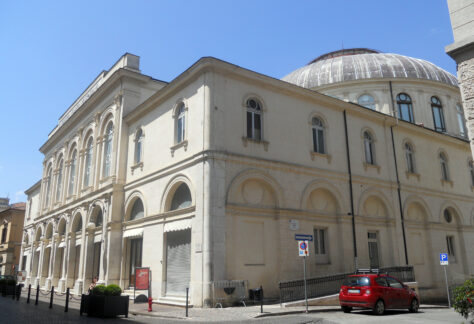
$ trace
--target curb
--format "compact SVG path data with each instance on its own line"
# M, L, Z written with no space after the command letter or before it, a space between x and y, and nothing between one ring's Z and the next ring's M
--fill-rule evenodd
M267 317L280 316L298 314L306 314L306 310L300 310L296 311L291 311L272 313L265 313L256 315L254 318L260 318ZM323 308L325 309L320 309L308 310L308 313L312 313L329 312L338 312L342 310L339 308Z
M167 315L158 314L157 312L149 312L133 311L129 311L130 314L135 315L145 316L161 318L172 319L190 319L190 317L171 316Z

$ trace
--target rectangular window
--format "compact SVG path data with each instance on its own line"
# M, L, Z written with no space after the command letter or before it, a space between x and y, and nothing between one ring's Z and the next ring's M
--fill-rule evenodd
M328 264L329 262L329 256L327 242L328 244L327 235L327 229L315 228L314 231L314 248L316 259L316 263L319 264Z
M448 255L454 257L455 257L454 241L454 237L452 236L448 236L446 237L447 247Z
M22 258L22 266L21 270L23 271L27 270L26 269L27 256L25 254Z

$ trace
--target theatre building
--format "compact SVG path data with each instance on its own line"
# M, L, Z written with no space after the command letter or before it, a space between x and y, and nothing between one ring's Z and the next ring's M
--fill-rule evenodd
M169 83L141 74L138 57L127 53L110 69L101 73L64 113L39 150L44 154L42 179L26 191L28 200L21 254L27 274L25 283L63 291L69 286L75 294L85 291L96 275L102 283L116 283L128 292L133 287L135 267L149 267L152 273L151 292L154 300L180 304L189 286L191 304L198 307L213 305L212 282L224 280L246 280L249 289L262 285L267 297L279 297L278 282L302 278L303 272L294 237L296 233L313 235L307 266L308 277L353 271L355 267L413 266L421 293L426 299L444 294L445 288L438 256L440 252L449 252L451 280L458 283L474 271L474 225L474 170L458 85L455 76L424 60L365 49L349 49L326 54L279 80L209 57L202 58Z

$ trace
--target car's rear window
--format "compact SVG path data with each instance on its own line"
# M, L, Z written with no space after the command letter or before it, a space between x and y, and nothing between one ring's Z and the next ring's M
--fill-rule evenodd
M358 286L370 286L370 279L367 277L348 277L344 280L343 285L346 286L353 286L351 287Z

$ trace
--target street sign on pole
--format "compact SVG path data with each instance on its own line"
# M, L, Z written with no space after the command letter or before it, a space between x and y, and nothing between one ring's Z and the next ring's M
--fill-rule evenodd
M447 265L449 264L448 259L448 253L440 253L440 265Z
M308 313L308 307L307 292L306 271L306 258L309 254L309 247L308 240L299 240L298 243L299 256L303 256L303 262L304 282L304 289L305 299L306 309L306 313ZM296 234L295 237L296 239Z
M440 253L440 265L442 265L444 269L445 279L447 291L448 303L448 307L450 308L451 306L450 301L449 286L447 276L447 271L446 269L449 263L448 260L448 253Z
M295 240L298 241L313 241L313 237L312 235L302 234L295 234Z
M298 241L299 255L305 257L309 255L309 246L308 241Z

